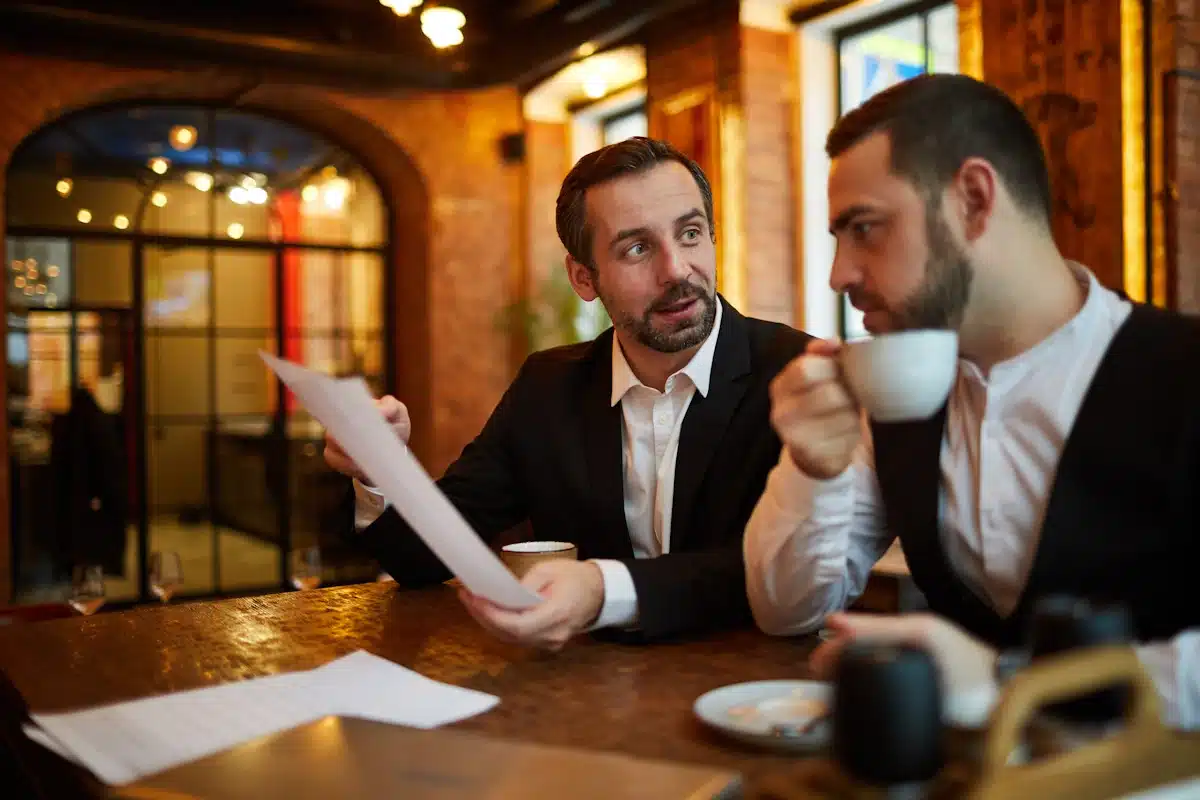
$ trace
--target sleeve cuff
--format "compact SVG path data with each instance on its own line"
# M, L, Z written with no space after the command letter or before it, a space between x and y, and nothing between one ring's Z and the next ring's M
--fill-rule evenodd
M1189 630L1179 634L1173 640L1140 645L1136 649L1142 665L1154 683L1161 702L1161 714L1164 724L1169 727L1186 730L1200 729L1200 662L1200 631Z
M373 524L383 513L387 506L387 501L379 491L362 483L354 478L353 483L355 498L355 531L361 531Z
M605 594L601 612L589 630L611 627L620 627L629 628L636 625L638 617L638 604L636 591L631 574L627 566L621 562L614 560L596 559L591 562L599 568L602 574Z
M820 480L808 476L796 465L787 448L782 448L779 464L769 476L768 489L764 494L772 498L779 513L788 519L793 521L844 513L853 505L853 496L850 491L853 487L853 464L840 474L830 479Z

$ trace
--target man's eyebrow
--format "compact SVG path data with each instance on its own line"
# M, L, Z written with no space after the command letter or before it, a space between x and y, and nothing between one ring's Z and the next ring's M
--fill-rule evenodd
M876 209L864 204L858 204L850 207L839 214L831 224L828 231L835 236L852 222L854 218L863 214L873 213Z
M615 244L625 239L647 235L650 231L649 227L644 227L631 228L618 231L611 240L610 245ZM700 208L694 208L677 217L674 221L674 225L678 227L692 221L696 220L697 218L707 220L706 214Z
M646 227L638 227L629 229L621 230L616 233L610 242L610 246L619 242L625 239L646 235L651 231Z
M707 217L704 212L697 208L694 208L676 218L675 222L675 226L678 227L690 222L700 219L707 221Z

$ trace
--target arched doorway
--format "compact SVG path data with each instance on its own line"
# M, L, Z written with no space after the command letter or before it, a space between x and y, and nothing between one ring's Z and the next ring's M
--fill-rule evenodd
M146 566L151 552L177 552L184 564L185 594L210 595L278 588L287 581L288 549L320 544L329 581L371 578L373 567L340 548L332 524L343 490L321 466L319 428L282 393L257 356L261 349L337 374L363 374L379 392L391 387L388 326L387 209L376 183L354 156L319 134L268 115L243 109L173 104L127 104L79 111L36 132L15 152L8 169L5 265L14 597L29 602L60 591L74 564L103 565L110 602L150 600Z

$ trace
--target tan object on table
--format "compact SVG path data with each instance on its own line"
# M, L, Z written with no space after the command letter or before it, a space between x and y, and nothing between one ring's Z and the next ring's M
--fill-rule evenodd
M1200 776L1200 734L1168 730L1161 722L1157 694L1132 648L1111 647L1071 653L1027 668L1010 679L985 731L982 760L978 766L960 763L948 765L932 783L926 796L940 800L1030 800L1034 798L1069 798L1073 800L1107 800L1159 788ZM1132 684L1133 697L1125 727L1107 738L1066 753L1023 764L1008 763L1041 707L1119 684ZM882 800L888 796L885 789L857 784L828 758L803 763L786 773L767 778L752 797L758 800Z
M740 776L729 771L578 749L517 743L451 730L426 731L350 718L328 717L313 723L248 743L226 752L169 770L112 792L113 800L257 800L268 796L294 799L403 797L409 800L468 798L475 800L545 800L569 797L575 800L703 800L740 797Z
M525 574L537 564L546 561L558 559L578 560L578 549L573 543L550 541L531 541L510 544L503 547L500 553L501 560L505 563L518 579L523 578Z

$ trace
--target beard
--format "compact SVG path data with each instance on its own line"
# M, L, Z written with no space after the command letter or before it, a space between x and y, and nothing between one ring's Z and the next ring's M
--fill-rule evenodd
M927 238L930 253L925 265L924 279L919 287L895 310L888 310L890 329L894 331L925 329L957 329L962 321L969 298L974 269L967 255L955 242L948 227L935 207L927 210ZM875 308L885 307L881 302L867 304Z
M707 339L714 327L717 309L715 293L684 280L674 283L640 315L630 312L610 313L615 326L631 336L642 345L655 351L668 354L676 353L698 345ZM678 322L655 325L654 314L686 300L695 299L699 308L699 313ZM600 297L606 308L612 309L612 305L606 298Z

